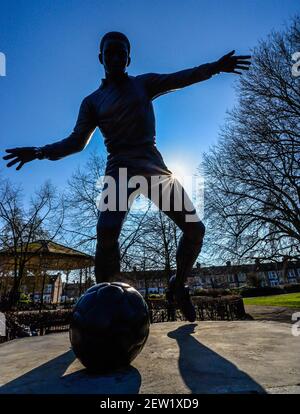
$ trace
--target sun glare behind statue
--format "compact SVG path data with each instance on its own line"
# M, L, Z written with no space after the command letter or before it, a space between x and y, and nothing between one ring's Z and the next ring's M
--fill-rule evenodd
M200 218L203 218L204 214L204 179L203 175L195 171L194 172L180 161L173 162L169 163L168 167L172 173L173 179L179 182L185 192L193 203Z
M184 183L186 177L187 177L190 175L187 170L183 165L178 163L173 163L175 164L170 164L170 169L172 172L172 177L177 180L182 184Z
M176 186L186 192L188 196L195 204L196 209L198 213L198 203L199 201L201 206L203 203L203 192L202 177L198 177L186 166L182 162L178 161L174 161L167 164L169 169L172 173L172 178L180 184ZM141 195L136 198L131 208L131 211L138 211L144 213L149 210L149 205L151 206L150 209L156 211L157 208L154 203L149 203L149 199ZM202 207L199 209L202 210Z

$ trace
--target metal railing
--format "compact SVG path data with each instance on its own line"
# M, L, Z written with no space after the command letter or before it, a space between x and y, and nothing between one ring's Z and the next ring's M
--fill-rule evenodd
M68 331L70 322L72 315L72 309L55 311L9 312L6 313L6 336L0 336L0 343L14 339L29 336L45 335L51 333ZM245 319L246 315L242 298L235 296L227 296L219 298L201 297L192 297L196 310L198 320L238 320ZM185 320L180 311L174 306L170 305L164 300L148 300L149 315L151 323L157 323L173 321L183 321Z

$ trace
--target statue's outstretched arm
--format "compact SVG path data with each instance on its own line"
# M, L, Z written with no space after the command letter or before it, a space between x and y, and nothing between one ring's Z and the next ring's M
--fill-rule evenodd
M212 75L222 72L241 74L242 73L236 69L243 70L248 70L251 62L247 60L251 58L251 55L243 56L234 56L235 51L232 51L224 56L216 62L204 64L191 68L168 74L149 73L139 76L144 83L150 98L154 99L163 94L174 91L198 82L206 80L212 77Z
M17 170L21 169L24 164L35 159L42 159L57 160L69 155L83 150L88 143L97 125L89 102L86 97L82 102L80 108L76 124L71 134L66 138L60 141L41 147L20 147L5 150L10 154L3 157L5 160L12 159L6 166L10 167L18 162Z

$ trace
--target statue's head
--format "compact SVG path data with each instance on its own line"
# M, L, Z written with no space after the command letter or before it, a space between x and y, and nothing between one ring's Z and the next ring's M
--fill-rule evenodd
M100 63L104 66L105 72L111 75L116 76L125 72L127 66L129 66L131 60L130 57L130 43L127 37L123 33L119 32L107 32L102 38L100 44L100 48L99 59Z

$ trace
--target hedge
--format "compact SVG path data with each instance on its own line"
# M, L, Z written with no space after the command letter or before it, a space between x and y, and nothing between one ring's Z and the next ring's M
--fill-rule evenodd
M255 297L264 296L277 295L289 293L293 293L300 292L300 284L288 284L286 285L270 287L272 286L266 286L257 288L251 287L245 287L233 289L231 291L242 296L243 297Z

